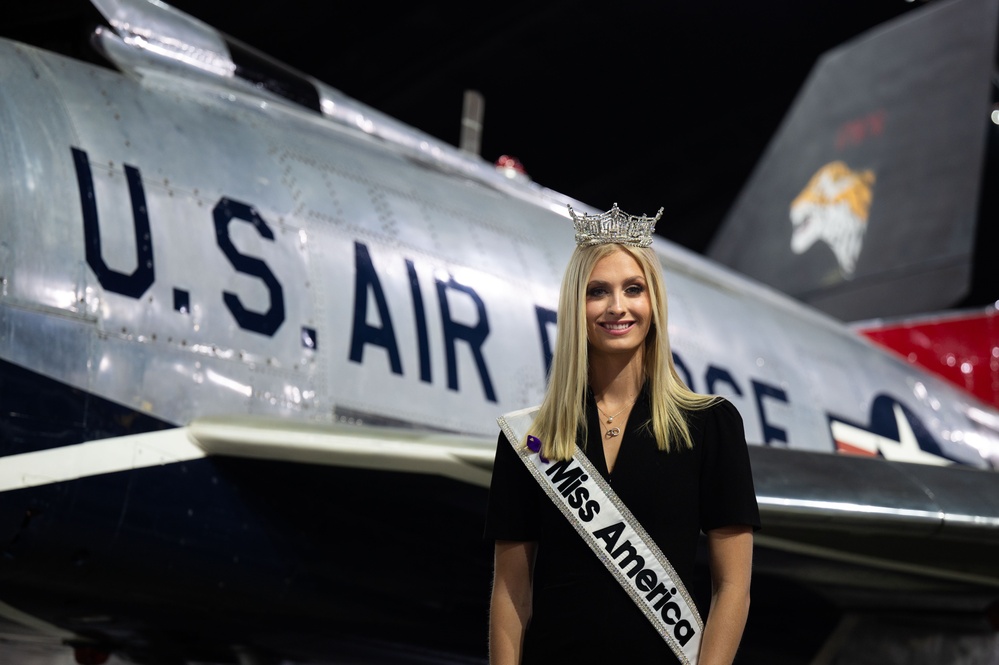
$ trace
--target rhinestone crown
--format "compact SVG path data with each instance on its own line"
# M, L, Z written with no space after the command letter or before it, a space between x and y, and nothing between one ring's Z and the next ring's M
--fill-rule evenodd
M656 223L664 212L661 207L655 217L639 216L623 213L616 202L609 211L596 215L583 214L577 216L571 205L567 206L576 231L575 239L577 246L589 246L612 243L623 244L638 247L647 247L651 245Z

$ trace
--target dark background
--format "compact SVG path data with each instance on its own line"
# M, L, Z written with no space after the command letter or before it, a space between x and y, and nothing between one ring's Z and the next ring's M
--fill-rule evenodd
M667 208L659 233L701 252L740 190L820 53L921 4L900 0L686 0L635 2L392 2L377 1L341 3L306 0L175 0L172 4L241 41L380 110L454 145L458 143L463 90L476 89L486 97L482 156L491 163L504 153L518 157L536 182L605 210L617 201L627 212L648 213ZM0 21L0 34L38 43L53 33L79 31L93 15L85 0L18 0Z

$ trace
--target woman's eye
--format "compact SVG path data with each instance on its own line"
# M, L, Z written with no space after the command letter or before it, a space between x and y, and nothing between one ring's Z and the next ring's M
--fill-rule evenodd
M606 293L605 289L601 288L593 288L587 291L587 295L590 297L598 297L602 296Z
M644 292L644 288L640 285L633 285L628 287L627 293L635 295L639 295Z

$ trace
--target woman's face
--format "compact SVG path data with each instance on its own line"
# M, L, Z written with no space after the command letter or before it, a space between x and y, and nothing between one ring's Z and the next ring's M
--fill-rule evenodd
M643 346L651 325L652 313L648 287L641 266L630 254L622 250L618 250L600 259L595 265L586 286L586 326L591 355L633 354Z

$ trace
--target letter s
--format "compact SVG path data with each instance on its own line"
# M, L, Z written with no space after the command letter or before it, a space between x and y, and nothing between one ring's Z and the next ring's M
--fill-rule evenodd
M592 520L596 514L600 513L600 506L598 502L593 500L590 500L580 509L578 513L581 520L588 522Z
M235 219L251 224L262 238L272 241L276 240L274 234L266 223L253 207L245 203L222 197L213 211L217 243L236 271L259 278L263 282L270 294L270 306L266 312L255 312L244 307L238 295L227 291L222 294L226 306L242 329L272 337L285 320L285 311L282 286L268 266L263 260L240 253L230 237L229 228L231 222Z
M584 487L578 487L567 499L568 504L573 508L579 509L585 500L589 497L589 491Z

